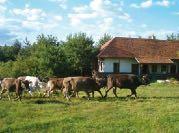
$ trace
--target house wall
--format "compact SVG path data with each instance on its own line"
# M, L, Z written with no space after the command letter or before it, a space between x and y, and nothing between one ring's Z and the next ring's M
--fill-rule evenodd
M112 73L113 71L113 64L115 63L119 63L120 65L120 73L131 73L132 71L132 64L138 64L136 60L135 59L125 58L117 59L107 58L102 61L103 62L102 65L102 69L100 64L102 63L99 63L99 72Z

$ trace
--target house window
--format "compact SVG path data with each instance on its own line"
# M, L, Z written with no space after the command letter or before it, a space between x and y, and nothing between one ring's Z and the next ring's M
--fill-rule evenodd
M115 73L119 73L119 63L113 63L113 72Z
M167 65L161 65L161 72L165 74L168 72L168 68Z
M152 73L156 73L157 71L157 65L152 65Z

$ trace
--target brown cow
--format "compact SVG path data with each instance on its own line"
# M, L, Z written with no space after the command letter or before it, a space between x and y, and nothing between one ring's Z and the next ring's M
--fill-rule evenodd
M0 94L0 100L2 95L2 94L6 92L7 90L9 100L11 100L10 93L11 92L16 92L17 99L21 100L23 88L23 84L27 90L28 88L29 90L29 82L25 80L26 81L19 80L21 79L11 78L7 78L3 79L3 80L1 84L2 90Z
M54 78L50 79L47 83L46 88L46 93L45 91L44 96L47 95L49 97L51 93L52 93L58 89L58 90L62 90L63 84L63 79L65 78Z
M102 88L101 85L102 85L100 81L96 81L96 80L89 77L67 77L69 78L64 78L63 85L64 85L64 89L63 92L66 98L69 99L70 99L69 92L72 91L74 95L75 93L77 97L79 97L78 94L79 91L84 91L87 95L88 101L90 97L90 95L89 93L93 93L93 97L94 95L94 91L98 91L102 97L103 97L103 96L100 90Z
M107 94L109 90L113 88L113 92L116 97L117 97L116 90L118 86L121 89L130 89L131 91L131 95L128 96L136 95L134 96L137 97L137 95L136 91L137 87L141 85L145 85L149 83L148 81L149 81L147 77L145 76L142 77L142 79L139 79L136 75L130 74L129 75L125 74L110 74L107 79L107 88L106 92L105 97L107 97Z

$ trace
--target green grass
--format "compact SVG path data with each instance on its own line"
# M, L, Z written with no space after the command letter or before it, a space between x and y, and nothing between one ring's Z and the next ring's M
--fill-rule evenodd
M175 84L151 84L151 86L143 87L139 87L137 91L139 98L136 99L126 98L126 95L130 94L129 90L118 90L118 94L119 98L115 98L111 91L107 99L101 99L97 91L95 94L95 98L89 101L84 98L77 99L73 97L71 102L66 101L61 95L59 96L55 95L51 98L30 98L27 93L25 97L23 97L22 102L14 101L9 102L7 98L0 100L0 132L38 132L36 133L43 132L64 132L62 133L69 132L100 132L104 133L127 132L136 133L141 132L154 133L158 133L179 132L179 85ZM80 93L80 97L85 96L85 93Z

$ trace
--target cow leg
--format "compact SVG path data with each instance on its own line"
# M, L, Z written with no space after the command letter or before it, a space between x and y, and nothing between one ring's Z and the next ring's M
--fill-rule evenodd
M48 91L46 90L43 95L42 97L45 97L47 95Z
M114 87L111 87L107 89L105 93L105 97L104 95L105 99L107 97L107 93Z
M68 89L66 88L64 88L63 93L65 97L68 101L70 101L70 97L68 91Z
M132 97L130 96L135 95L135 98L137 98L137 96L136 89L131 89L131 95L126 96L128 97Z
M90 96L89 92L86 92L87 96L87 99L90 100Z
M94 91L92 91L92 98L94 98Z
M2 99L2 94L6 92L8 90L6 89L2 89L0 95L0 99Z
M103 95L101 91L99 89L98 91L100 94L103 99Z
M79 98L79 92L77 90L76 95L76 97Z
M131 89L131 96L134 95L135 95L135 98L137 98L137 96L136 89Z
M22 97L22 96L23 95L19 94L18 93L17 100L21 101Z
M47 97L50 97L50 91L52 90L48 90L47 95Z
M113 89L113 92L116 98L118 97L116 92L117 88L115 86Z
M7 93L9 101L11 101L10 93L8 89Z
M34 96L33 95L31 90L27 91L29 92L30 96Z
M37 92L39 93L39 96L41 96L40 88L37 88Z

